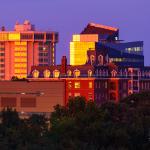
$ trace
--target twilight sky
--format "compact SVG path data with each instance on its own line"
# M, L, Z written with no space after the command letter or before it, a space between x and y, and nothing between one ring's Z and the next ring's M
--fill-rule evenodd
M57 46L57 63L60 63L61 55L67 55L69 60L69 43L71 40L73 33L80 33L86 25L90 22L100 23L106 25L108 25L120 28L120 39L128 41L135 41L140 40L144 41L144 45L145 65L150 65L150 0L1 0L0 7L0 26L5 26L7 30L12 30L15 23L17 21L22 24L25 19L29 19L31 23L36 25L36 28L40 30L49 30L58 31L60 36L59 35L60 40Z

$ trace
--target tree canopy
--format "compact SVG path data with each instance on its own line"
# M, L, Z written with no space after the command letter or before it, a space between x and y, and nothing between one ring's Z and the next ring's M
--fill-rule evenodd
M14 110L9 108L4 110L1 112L0 135L0 145L1 149L6 150L50 150L48 149L57 150L149 150L150 148L150 96L149 92L142 92L144 93L136 94L132 95L122 100L117 104L111 101L107 101L100 106L98 106L92 101L88 101L83 97L76 97L69 99L67 106L56 105L49 119L42 115L35 114L26 119L23 120L19 118L18 113Z

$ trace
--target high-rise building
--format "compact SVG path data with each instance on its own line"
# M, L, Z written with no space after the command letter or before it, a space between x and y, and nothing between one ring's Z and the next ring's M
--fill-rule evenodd
M56 32L45 32L37 31L35 30L35 26L31 24L27 19L22 25L17 22L14 28L14 31L6 31L4 26L1 30L0 33L0 79L8 80L12 78L12 76L16 76L19 78L26 78L28 73L30 73L31 66L36 65L40 66L45 65L55 65L56 60L55 56L56 50L56 44L58 41L58 33Z
M110 41L114 41L114 40L119 38L119 29L107 26L91 23L89 23L85 29L80 33L82 34L77 34L73 35L73 38L71 42L70 43L70 64L73 65L81 65L85 64L88 58L87 57L87 51L90 50L94 51L96 48L96 44L100 42ZM82 55L82 60L81 58Z
M96 58L96 53L99 52L99 56L103 56L99 58L107 61L107 63L115 63L116 65L127 66L132 66L139 67L144 66L143 46L143 42L142 41L128 42L123 42L123 41L119 39L119 29L113 27L101 25L99 24L89 23L86 27L81 33L82 34L73 35L73 39L70 43L70 64L73 65L82 65L88 62L92 62L91 63L95 62ZM91 55L90 56L87 54L91 53Z

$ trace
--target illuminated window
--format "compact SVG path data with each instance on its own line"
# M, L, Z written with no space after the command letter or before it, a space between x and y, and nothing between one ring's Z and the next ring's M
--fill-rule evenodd
M15 68L26 68L27 66L27 64L22 64L24 63L19 64L21 63L17 63L13 66L15 66Z
M27 53L22 52L19 52L15 53L15 56L27 56Z
M54 70L53 75L55 78L58 78L60 74L60 72L58 70Z
M72 87L72 82L70 82L72 81L68 82L68 88L71 89Z
M38 70L34 70L32 74L34 78L38 78L39 76L39 71Z
M11 40L20 40L20 33L15 33L17 34L13 33L9 33L8 37L10 41Z
M90 70L88 70L88 77L91 77L92 75L92 71Z
M27 73L27 70L25 69L15 69L15 71L13 72L17 73L21 73L22 74L23 73Z
M72 95L72 93L69 92L68 95L70 98Z
M68 70L67 73L68 76L71 76L72 74L71 70Z
M92 82L89 82L89 88L92 88L93 86Z
M15 45L20 46L26 46L27 44L27 42L15 42Z
M43 74L44 74L44 78L49 78L50 76L50 71L49 70L45 70Z
M80 82L75 82L74 84L74 88L80 88Z
M77 77L81 76L80 75L80 71L76 69L74 72L74 76Z
M15 58L15 62L27 62L27 58Z
M74 95L75 97L80 96L80 93L74 93Z

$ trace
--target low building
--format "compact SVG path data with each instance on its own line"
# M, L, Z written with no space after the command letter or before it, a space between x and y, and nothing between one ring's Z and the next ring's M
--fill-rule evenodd
M62 79L52 79L48 80L35 80L29 81L31 80L25 81L1 81L0 84L0 112L3 108L10 107L16 109L18 112L22 114L22 115L35 113L48 114L54 110L54 106L58 104L63 105L64 105L65 101L65 81Z

